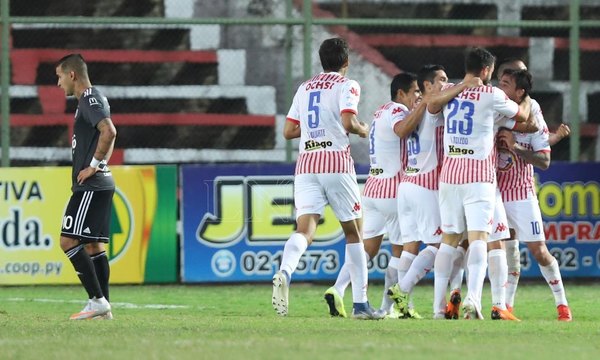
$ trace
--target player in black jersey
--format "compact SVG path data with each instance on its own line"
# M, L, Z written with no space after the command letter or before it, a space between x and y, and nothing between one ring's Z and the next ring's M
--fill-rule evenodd
M64 90L66 96L75 96L78 100L78 106L75 115L72 142L72 194L63 218L60 241L61 247L71 261L80 280L88 294L89 301L82 311L71 316L71 320L94 319L112 319L108 285L110 270L104 244L108 242L112 200L115 188L114 180L107 164L113 150L116 136L116 130L110 117L110 107L106 98L91 83L88 75L87 66L82 56L78 54L70 54L59 60L56 67L57 85Z

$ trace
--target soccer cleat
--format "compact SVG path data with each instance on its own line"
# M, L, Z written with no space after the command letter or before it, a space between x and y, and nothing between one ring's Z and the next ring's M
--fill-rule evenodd
M355 303L353 307L352 316L354 319L361 320L377 320L384 319L387 313L383 310L376 310L370 306L368 302L364 303Z
M388 312L382 309L379 310L381 311L385 311L386 315L385 318L388 319L404 319L405 315L405 314L397 312L397 311L392 305L392 307L388 314Z
M508 311L508 312L513 313L513 307L511 305L507 304L505 304L506 308Z
M97 316L92 319L94 320L113 320L113 316L112 311L109 311L109 312L103 315Z
M459 311L462 299L461 300L460 290L454 290L451 294L450 299L446 307L446 311L445 316L446 319L458 319L459 317Z
M482 315L480 310L475 302L473 301L468 297L467 298L462 305L462 309L464 314L464 319L469 320L483 320L483 315Z
M97 317L104 316L111 311L111 307L107 300L103 297L99 299L95 298L89 299L86 305L83 310L78 313L74 314L70 316L70 320L86 320L93 319Z
M287 283L286 277L282 271L278 271L273 277L273 283L272 304L274 309L278 315L283 316L287 316L288 312L288 301L289 287Z
M424 318L413 308L409 308L406 315L406 319L407 318L413 319L420 320Z
M521 320L519 319L514 315L506 309L502 309L496 306L493 306L491 312L491 319L494 320L510 320L520 322Z
M327 289L324 295L324 298L329 308L329 314L333 317L347 317L347 315L344 306L343 300L341 296L335 288L336 287L331 287Z
M561 321L568 322L572 321L572 314L570 309L568 305L560 305L557 307L558 315L558 320Z
M433 315L433 319L436 320L443 320L447 319L445 313L436 313Z
M408 294L401 291L398 284L396 284L389 288L387 293L394 302L394 307L396 311L407 316L408 312Z

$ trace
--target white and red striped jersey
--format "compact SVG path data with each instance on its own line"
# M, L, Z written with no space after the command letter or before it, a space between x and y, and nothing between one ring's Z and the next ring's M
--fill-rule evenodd
M494 183L496 178L494 144L494 124L497 113L513 119L518 114L519 108L517 104L508 98L502 90L496 87L488 86L479 87L466 89L448 103L443 109L445 121L444 136L444 160L439 181L452 184L464 184L478 182ZM454 85L450 84L445 87Z
M363 192L363 196L373 198L395 198L397 193L397 187L400 181L402 174L403 141L394 133L394 126L405 118L409 112L408 108L402 104L391 101L380 107L375 113L371 125L369 139L370 171Z
M524 200L531 196L535 197L535 189L534 170L533 165L526 162L514 152L507 149L500 149L498 153L498 185L504 202L513 201ZM551 150L549 143L549 131L538 102L532 99L531 104L531 110L535 117L539 130L534 133L524 133L512 131L516 142L527 149L536 152L550 152Z
M293 102L287 116L287 120L299 124L301 131L299 150L296 169L296 174L311 173L355 173L354 163L350 153L350 145L348 135L341 121L341 114L345 112L358 113L357 107L360 99L360 87L358 83L335 72L330 72L319 74L301 84L293 98Z
M443 158L443 148L444 120L443 113L431 114L426 110L421 122L406 140L405 144L407 156L407 163L404 169L404 175L401 182L410 182L416 185L432 190L439 190L439 174L441 169Z

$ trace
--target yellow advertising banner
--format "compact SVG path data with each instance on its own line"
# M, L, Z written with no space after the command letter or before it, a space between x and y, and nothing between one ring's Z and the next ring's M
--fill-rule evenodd
M80 283L70 262L60 247L60 232L63 214L71 194L70 187L70 168L66 167L40 168L0 168L0 285L17 284L63 284ZM113 200L113 211L111 225L111 240L107 247L111 268L111 283L143 283L145 266L152 223L156 212L157 195L156 168L152 166L121 166L111 168L117 186Z

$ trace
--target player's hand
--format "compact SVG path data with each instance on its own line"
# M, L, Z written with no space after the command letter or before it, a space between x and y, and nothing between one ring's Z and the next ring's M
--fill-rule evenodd
M77 176L77 182L80 186L83 182L95 174L98 169L90 166L88 166L88 167L80 171Z
M569 136L570 134L570 129L568 125L564 124L560 124L556 132L556 135L560 136L561 139Z
M515 140L512 131L511 131L507 129L500 129L498 132L497 139L497 143L499 147L505 148L511 150L514 148L515 144Z
M463 83L465 83L468 88L483 86L483 82L480 77L476 77L471 74L466 74L464 78L463 79Z

